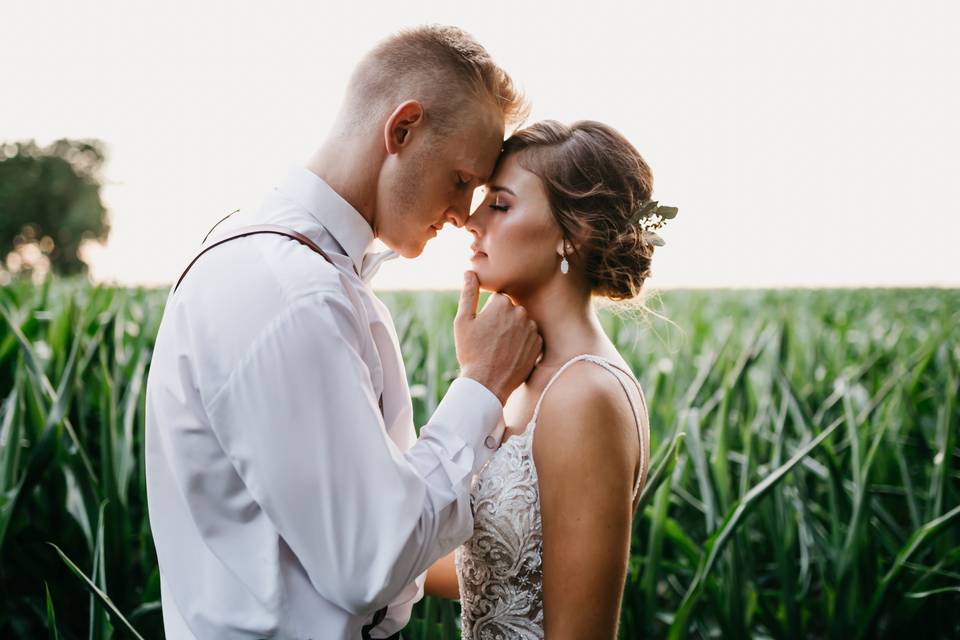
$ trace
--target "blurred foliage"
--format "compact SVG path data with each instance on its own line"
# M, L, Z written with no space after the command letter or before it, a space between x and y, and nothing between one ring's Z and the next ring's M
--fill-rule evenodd
M87 272L87 266L79 255L80 244L85 240L105 241L109 232L107 213L100 196L101 181L100 170L106 159L104 143L97 140L76 140L60 139L43 148L32 141L0 144L0 270L25 273L40 269L69 275ZM30 251L25 251L25 247L35 247Z
M600 319L642 384L649 402L652 464L635 521L620 621L620 638L853 638L960 638L960 290L899 290L669 291L653 304L656 315L633 317L603 312ZM162 638L159 577L146 506L144 386L167 291L92 287L76 279L49 279L40 287L20 280L0 289L0 638ZM391 292L381 296L393 314L411 389L416 425L425 424L457 373L451 325L457 304L456 294ZM458 606L455 602L426 598L417 603L403 636L408 640L458 640Z

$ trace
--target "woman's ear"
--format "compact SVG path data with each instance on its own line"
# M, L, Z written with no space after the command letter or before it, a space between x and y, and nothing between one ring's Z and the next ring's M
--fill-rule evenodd
M590 227L582 221L578 220L574 225L576 227L569 230L569 235L565 236L567 254L568 256L572 254L577 255L581 254L588 245L592 233Z
M587 233L585 228L575 229L570 235L563 235L557 244L556 249L558 255L564 255L569 256L579 254L587 239Z
M416 100L408 100L398 106L387 119L384 129L384 142L388 154L398 154L403 146L408 146L415 130L422 126L424 115L424 110L422 104Z

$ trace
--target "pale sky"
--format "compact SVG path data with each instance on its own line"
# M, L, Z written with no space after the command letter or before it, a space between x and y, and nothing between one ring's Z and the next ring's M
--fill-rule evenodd
M960 263L955 246L960 236L960 4L951 2L512 2L190 2L4 0L0 7L0 142L34 138L43 145L59 137L97 137L110 145L104 194L114 229L106 246L90 250L96 280L129 284L162 284L174 280L212 223L235 208L250 209L320 144L336 111L350 70L368 48L397 28L428 22L455 24L474 34L524 90L534 107L531 119L599 119L623 131L654 169L656 198L681 210L661 233L668 244L656 252L650 287L765 286L960 285ZM456 288L467 265L468 232L448 227L416 261L395 260L383 267L374 284L381 288Z

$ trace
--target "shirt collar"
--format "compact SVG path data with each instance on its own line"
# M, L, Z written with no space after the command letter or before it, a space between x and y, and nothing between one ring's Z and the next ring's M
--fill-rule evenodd
M370 249L374 239L374 234L369 224L357 210L347 202L321 178L305 167L297 167L291 171L283 185L278 188L279 193L295 202L306 210L327 230L346 252L355 267L357 274L361 273L365 255Z

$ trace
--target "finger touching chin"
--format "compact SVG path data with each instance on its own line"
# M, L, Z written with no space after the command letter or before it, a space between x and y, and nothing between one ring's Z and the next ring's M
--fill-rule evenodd
M485 274L483 269L476 269L477 276L479 284L479 288L484 291L495 292L501 291L503 283L498 279L489 274Z

